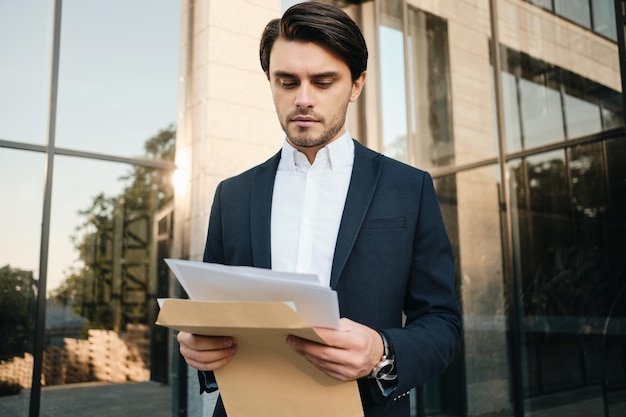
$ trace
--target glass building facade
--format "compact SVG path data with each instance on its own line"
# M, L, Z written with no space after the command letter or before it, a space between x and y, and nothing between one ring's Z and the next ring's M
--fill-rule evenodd
M103 393L110 386L165 388L163 416L210 416L212 396L198 396L196 374L182 363L172 334L154 325L158 297L181 295L161 262L164 257L201 258L211 198L218 181L264 160L279 149L281 136L266 82L257 61L258 38L265 23L296 1L232 0L37 1L0 3L0 139L0 416L68 415L63 409L52 412L47 394L55 389L75 390L86 384ZM360 101L351 107L348 117L350 133L368 147L432 173L456 260L457 289L465 321L463 350L443 375L412 391L412 416L626 416L626 170L626 136L623 93L626 54L622 0L369 0L337 1L361 26L370 49L367 84ZM141 397L125 408L141 414ZM182 182L174 189L172 177L175 167Z
M622 1L489 1L457 2L453 9L450 2L380 0L374 6L379 53L381 104L378 146L382 152L432 172L456 256L458 290L465 321L464 351L444 374L415 392L415 414L419 416L541 416L572 415L573 409L584 415L614 416L626 413L626 274L624 234L624 151L625 147L622 87L623 34Z
M172 218L173 189L170 177L174 168L179 60L180 3L169 1L60 1L39 0L27 2L9 1L0 5L0 153L0 416L72 415L73 399L62 405L47 403L46 391L68 387L93 386L97 397L99 384L138 383L151 380L167 383L169 356L166 331L154 328L156 313L155 297L169 294L168 276L158 276L157 248Z

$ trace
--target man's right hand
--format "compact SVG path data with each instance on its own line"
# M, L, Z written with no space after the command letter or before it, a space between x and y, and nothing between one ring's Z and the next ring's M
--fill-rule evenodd
M231 337L202 336L180 331L177 336L177 340L180 346L180 353L185 359L188 365L200 371L212 371L224 366L233 358L236 351L236 345Z

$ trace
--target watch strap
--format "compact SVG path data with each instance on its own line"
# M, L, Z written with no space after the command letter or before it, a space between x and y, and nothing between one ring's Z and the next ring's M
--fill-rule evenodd
M397 374L395 368L395 352L393 346L385 332L381 331L377 331L381 337L383 344L384 351L381 360L373 369L369 376L369 377L378 380L376 381L385 380L393 380L397 378Z

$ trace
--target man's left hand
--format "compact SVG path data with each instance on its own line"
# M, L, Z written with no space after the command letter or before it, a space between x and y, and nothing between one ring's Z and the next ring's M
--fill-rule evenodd
M287 337L287 342L291 348L303 356L326 374L342 381L351 381L369 375L374 367L380 362L384 352L384 348L380 334L373 329L343 317L340 321L340 328L336 330L324 328L315 328L316 332L330 345L324 345L291 335Z

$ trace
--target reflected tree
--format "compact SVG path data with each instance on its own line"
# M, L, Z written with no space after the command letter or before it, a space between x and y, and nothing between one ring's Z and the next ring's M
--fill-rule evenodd
M601 149L596 145L571 148L567 161L560 158L548 159L535 162L528 160L512 171L516 184L516 196L520 217L519 227L522 244L520 265L523 273L524 311L527 316L560 317L576 317L578 321L593 317L604 317L619 286L618 277L622 272L618 260L611 257L608 251L609 220L606 216L608 195L604 181L604 167Z
M116 330L123 329L127 323L148 323L146 303L148 299L152 220L153 214L173 199L173 188L167 171L137 165L119 179L126 186L118 196L108 196L102 193L93 198L91 206L79 212L83 222L77 226L72 240L80 257L66 274L66 279L51 295L57 301L73 307L74 311L87 319L86 328ZM175 153L175 126L168 126L146 141L144 148L147 156L151 159L173 161Z
M33 331L37 289L37 284L33 276L33 272L14 268L7 265L0 268L0 361L9 360L15 357L24 357L24 353L29 351L30 347L31 335Z

